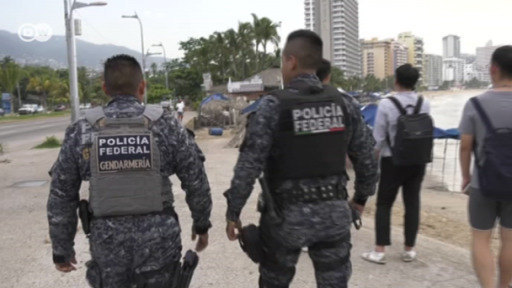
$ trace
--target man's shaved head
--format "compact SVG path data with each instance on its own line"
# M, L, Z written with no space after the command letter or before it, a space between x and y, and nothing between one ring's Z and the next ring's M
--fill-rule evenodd
M301 69L316 70L320 67L323 59L322 55L323 43L321 39L317 34L312 31L308 30L298 30L289 34L283 53L285 57L293 56L298 60L298 65Z
M119 54L107 59L104 65L104 78L105 86L108 95L112 96L121 95L136 95L140 84L143 80L143 76L141 66L134 57L123 54Z

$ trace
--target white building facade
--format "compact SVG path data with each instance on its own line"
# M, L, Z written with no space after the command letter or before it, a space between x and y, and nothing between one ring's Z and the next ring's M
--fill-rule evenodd
M448 35L444 37L443 38L443 58L461 58L460 47L460 37L455 35Z
M443 80L443 60L442 56L438 55L430 54L424 54L424 72L423 74L425 86L430 90L435 90L439 88L442 84Z
M476 47L476 57L474 69L476 70L478 80L488 82L490 83L491 79L490 80L489 68L492 56L495 50L501 46L494 46L492 42L493 41L489 41L485 47Z
M306 29L312 30L322 38L324 46L323 57L330 61L334 67L341 69L348 76L361 76L361 49L359 39L358 0L304 0L305 14L305 25Z
M443 81L446 81L453 82L453 85L458 86L459 86L463 85L464 81L464 70L465 62L463 59L455 58L447 58L443 59Z

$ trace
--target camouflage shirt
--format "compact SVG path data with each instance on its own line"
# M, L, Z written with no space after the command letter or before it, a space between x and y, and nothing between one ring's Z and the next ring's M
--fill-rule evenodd
M264 96L261 101L256 112L249 119L243 147L240 152L231 186L224 194L228 202L227 219L233 221L238 220L242 209L251 193L256 179L262 173L272 146L275 133L278 129L279 115L279 100L273 96ZM349 143L347 153L352 162L356 174L354 202L364 205L368 197L374 194L378 175L377 161L373 152L374 139L367 128L360 111L354 102L344 97L350 119L351 126L346 130L349 135ZM317 178L283 181L277 189L281 191L295 187L314 187L320 185L335 185L341 183L344 187L349 179L346 175ZM315 75L302 75L291 81L287 88L302 87L309 85L322 87L322 84Z
M74 239L77 228L77 209L79 201L79 192L82 181L88 181L91 176L89 160L92 143L92 126L84 119L80 119L67 128L62 146L59 155L50 172L52 179L47 207L50 235L52 242L54 261L61 263L67 261L74 256ZM161 173L164 178L164 207L171 208L173 203L172 185L168 177L176 173L181 182L183 190L187 193L186 200L191 211L195 230L199 234L205 233L212 225L209 220L212 204L210 189L203 163L204 157L192 137L170 113L164 112L161 118L153 123L151 129L160 150L161 158ZM144 111L144 107L134 96L117 96L103 109L107 118L126 118L140 116ZM124 217L115 217L115 221L122 221ZM152 218L152 215L142 215L141 217Z

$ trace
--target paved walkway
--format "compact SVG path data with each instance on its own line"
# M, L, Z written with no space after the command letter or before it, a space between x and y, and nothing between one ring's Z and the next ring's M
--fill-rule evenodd
M49 150L30 150L13 152L0 156L0 257L3 266L0 270L1 287L29 287L34 288L67 287L88 287L85 281L85 263L89 258L87 241L80 230L76 239L77 258L79 262L77 271L65 275L54 270L51 260L51 248L48 237L46 214L46 202L49 184L39 187L16 188L11 185L19 181L30 180L49 179L47 172L58 154L58 148ZM363 261L358 255L372 247L373 239L372 219L363 219L365 227L360 231L353 233L353 248L352 252L353 274L349 287L405 287L409 288L424 287L454 288L461 287L478 287L470 265L469 254L467 250L424 237L420 236L418 240L419 260L412 263L404 263L399 260L402 238L400 229L393 229L394 246L389 250L387 265L377 265ZM257 287L258 272L257 267L244 255L236 242L229 242L225 235L225 200L222 194L229 186L233 168L237 157L237 149L223 149L230 136L216 138L204 136L198 140L207 158L206 166L210 181L214 205L212 215L213 228L210 233L210 245L200 256L200 263L193 281L191 287L220 287L224 288ZM179 181L173 177L177 208L183 231L184 251L193 247L190 237L191 222L190 213L185 203L185 195L179 188ZM303 253L299 261L296 276L291 286L297 288L315 287L314 274L308 255ZM245 223L256 223L259 216L256 210L257 187L245 207L242 217ZM80 190L84 198L87 194L88 186L86 182ZM1 163L8 158L11 163Z

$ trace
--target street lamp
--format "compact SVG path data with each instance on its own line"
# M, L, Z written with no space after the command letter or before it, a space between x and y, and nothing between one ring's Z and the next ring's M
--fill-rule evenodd
M130 18L137 19L139 23L141 35L141 51L142 63L143 77L145 80L145 60L144 47L143 28L142 23L139 17L135 11L134 14L135 15L122 15L122 18ZM144 92L144 103L147 103L147 95L146 90L148 89L145 89Z
M167 61L166 58L166 54L164 46L162 43L158 43L160 44L153 44L152 47L161 47L163 51L164 58L164 62L165 78L166 89L169 90L168 75L167 67L166 65Z
M68 64L69 73L70 89L71 115L71 119L72 123L78 119L79 111L78 85L77 72L76 44L75 42L74 31L73 10L93 6L104 6L108 4L105 2L96 2L86 3L75 1L74 0L70 6L69 0L64 0L66 35L67 48Z

